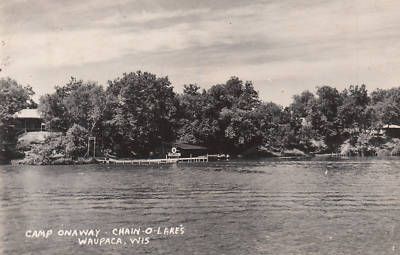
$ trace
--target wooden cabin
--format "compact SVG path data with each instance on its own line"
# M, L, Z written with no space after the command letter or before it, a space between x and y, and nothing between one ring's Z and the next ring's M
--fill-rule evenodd
M36 109L24 109L14 114L15 124L16 131L18 132L25 131L23 132L39 131L43 131L45 128L45 126L38 110Z

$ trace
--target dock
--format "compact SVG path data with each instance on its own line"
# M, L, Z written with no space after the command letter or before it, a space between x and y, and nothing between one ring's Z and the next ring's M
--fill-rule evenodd
M105 164L109 164L130 165L161 165L166 164L187 163L208 162L208 156L198 156L200 157L180 158L174 158L152 159L111 159L99 158L95 159L100 163Z

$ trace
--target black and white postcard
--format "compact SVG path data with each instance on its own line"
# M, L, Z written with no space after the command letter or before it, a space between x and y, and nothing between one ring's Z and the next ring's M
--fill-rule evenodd
M112 254L245 255L272 254L277 255L400 254L400 2L393 0L200 0L1 0L0 5L0 254Z

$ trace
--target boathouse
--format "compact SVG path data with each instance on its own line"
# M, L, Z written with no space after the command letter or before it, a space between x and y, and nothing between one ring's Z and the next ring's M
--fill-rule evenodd
M23 132L39 131L43 131L45 128L45 126L38 110L36 109L24 109L14 114L15 124L16 131L18 132L25 131Z
M383 132L384 130L385 135L394 138L400 138L400 125L389 124L382 127Z
M176 148L177 152L180 153L180 157L188 158L189 157L195 157L205 155L207 155L208 151L208 149L207 148L202 146L189 144L181 143L177 143L173 144L172 148Z

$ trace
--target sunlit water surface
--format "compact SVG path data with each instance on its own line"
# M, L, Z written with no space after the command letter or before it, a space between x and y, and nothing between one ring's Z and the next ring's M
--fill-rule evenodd
M157 167L114 166L100 165L64 166L0 166L0 254L311 254L400 254L400 160L395 159L341 159L236 161ZM124 245L80 246L75 238L60 238L54 235L47 240L25 238L25 232L29 229L68 229L99 228L110 236L110 231L115 227L160 226L178 226L182 224L186 233L175 236L153 236L147 245Z

